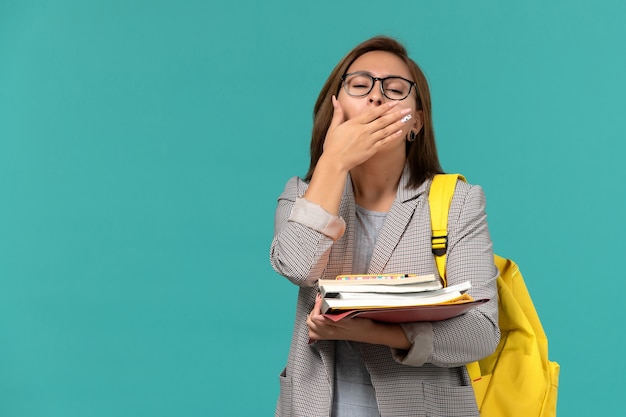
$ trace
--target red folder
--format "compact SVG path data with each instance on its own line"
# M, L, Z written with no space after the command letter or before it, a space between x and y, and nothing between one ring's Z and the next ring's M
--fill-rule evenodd
M328 313L323 316L336 322L342 319L356 317L363 318L367 318L378 321L392 323L420 322L425 321L437 321L449 319L463 314L473 308L488 301L488 299L480 299L469 302L461 303L419 306L404 308L392 308L365 310L352 310L339 313Z

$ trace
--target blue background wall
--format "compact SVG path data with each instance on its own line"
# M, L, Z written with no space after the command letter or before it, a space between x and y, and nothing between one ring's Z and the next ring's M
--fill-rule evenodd
M461 172L487 191L489 219L496 251L519 262L550 339L550 356L562 364L558 415L618 415L624 390L623 269L626 200L623 187L624 127L626 7L621 1L436 1L329 1L301 2L108 0L0 1L0 417L157 416L271 416L290 337L296 289L274 273L267 262L276 199L288 177L306 173L313 101L332 67L355 44L375 34L388 34L404 41L429 78L434 102L435 127L445 170Z

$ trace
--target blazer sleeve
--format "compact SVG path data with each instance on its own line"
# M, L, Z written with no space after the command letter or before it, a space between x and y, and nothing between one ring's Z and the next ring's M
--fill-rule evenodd
M342 219L327 212L317 205L306 201L301 197L309 186L302 179L295 177L288 181L283 192L279 198L275 216L274 236L270 250L270 261L273 268L279 273L298 286L313 286L322 274L328 262L330 250L335 240L342 236L345 230L345 223Z
M448 246L446 272L447 280L450 285L470 280L472 287L469 292L475 299L486 298L491 300L457 318L431 323L408 323L402 325L408 338L413 342L413 347L408 351L392 350L395 361L415 367L427 362L442 367L457 367L481 359L494 351L499 341L497 283L498 271L494 263L492 243L487 223L485 195L481 187L459 182L449 211L448 232Z

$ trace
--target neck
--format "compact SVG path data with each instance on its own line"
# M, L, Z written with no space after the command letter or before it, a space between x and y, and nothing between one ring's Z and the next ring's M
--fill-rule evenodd
M355 200L358 205L369 210L384 212L388 212L395 199L398 185L406 162L405 158L373 158L354 168L350 171L354 192Z

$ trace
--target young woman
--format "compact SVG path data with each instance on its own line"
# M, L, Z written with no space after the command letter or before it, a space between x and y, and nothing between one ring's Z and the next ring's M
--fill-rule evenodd
M276 416L391 416L478 416L473 390L464 365L493 353L499 340L496 278L498 273L493 260L492 245L486 220L484 194L480 187L458 182L450 210L446 276L449 285L471 280L470 296L492 300L461 316L446 321L391 324L356 318L334 322L322 316L316 299L318 278L333 279L341 273L399 273L438 274L431 248L430 217L427 196L432 177L442 172L435 146L429 90L423 73L398 42L388 37L374 37L357 46L340 61L328 78L315 104L310 166L305 179L295 177L289 180L278 201L270 259L274 269L299 287L294 331L287 365L280 377L281 389Z

